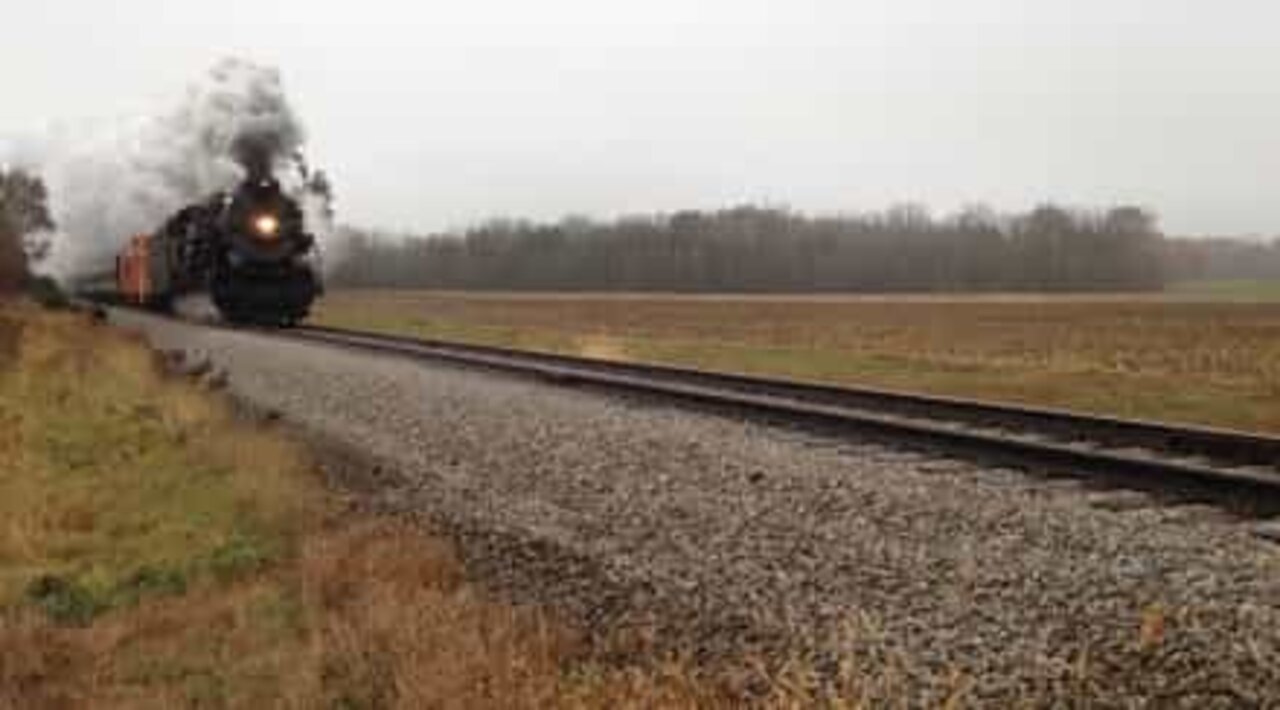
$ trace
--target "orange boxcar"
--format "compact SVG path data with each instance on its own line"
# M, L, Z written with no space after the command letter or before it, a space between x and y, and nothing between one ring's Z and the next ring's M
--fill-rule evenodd
M117 285L120 296L126 302L141 305L149 303L154 295L151 273L150 253L151 235L140 234L132 237L125 249L117 258Z

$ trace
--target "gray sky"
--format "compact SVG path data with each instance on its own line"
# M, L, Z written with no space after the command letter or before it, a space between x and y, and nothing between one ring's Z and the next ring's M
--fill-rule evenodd
M240 56L278 66L310 132L310 154L334 176L344 221L394 228L435 229L499 215L553 218L568 213L599 215L764 201L824 212L881 207L912 199L945 211L975 200L1014 210L1048 199L1079 205L1144 204L1160 211L1167 231L1177 233L1280 233L1280 4L1263 0L776 0L481 0L420 2L283 0L224 0L217 2L43 0L0 9L0 137L42 130L49 121L127 116L173 94L223 56Z

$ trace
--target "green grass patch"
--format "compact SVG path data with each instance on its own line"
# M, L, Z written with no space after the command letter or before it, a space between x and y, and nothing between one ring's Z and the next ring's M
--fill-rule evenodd
M1178 282L1170 285L1168 289L1169 293L1185 296L1197 296L1215 299L1239 301L1280 302L1280 280L1225 279L1227 280L1201 280Z

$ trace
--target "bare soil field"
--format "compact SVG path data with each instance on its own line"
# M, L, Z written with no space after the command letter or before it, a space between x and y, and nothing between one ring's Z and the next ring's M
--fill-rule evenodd
M1165 295L795 296L448 293L404 291L337 291L324 298L312 320L328 325L580 354L597 357L646 361L1064 407L1092 412L1280 433L1280 302L1219 297L1194 293Z

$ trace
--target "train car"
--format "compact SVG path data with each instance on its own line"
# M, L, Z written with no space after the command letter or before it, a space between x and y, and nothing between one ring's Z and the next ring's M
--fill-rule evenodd
M114 277L115 290L121 303L161 310L170 310L174 295L170 275L172 271L164 258L163 250L155 247L158 242L149 233L132 236L124 249L116 258Z
M223 317L230 322L280 326L290 326L305 318L322 288L313 263L315 245L313 236L306 231L301 208L270 176L245 180L232 191L215 195L205 202L187 206L170 217L154 234L134 235L117 257L113 282L116 300L146 308L169 310L178 296L206 292Z

